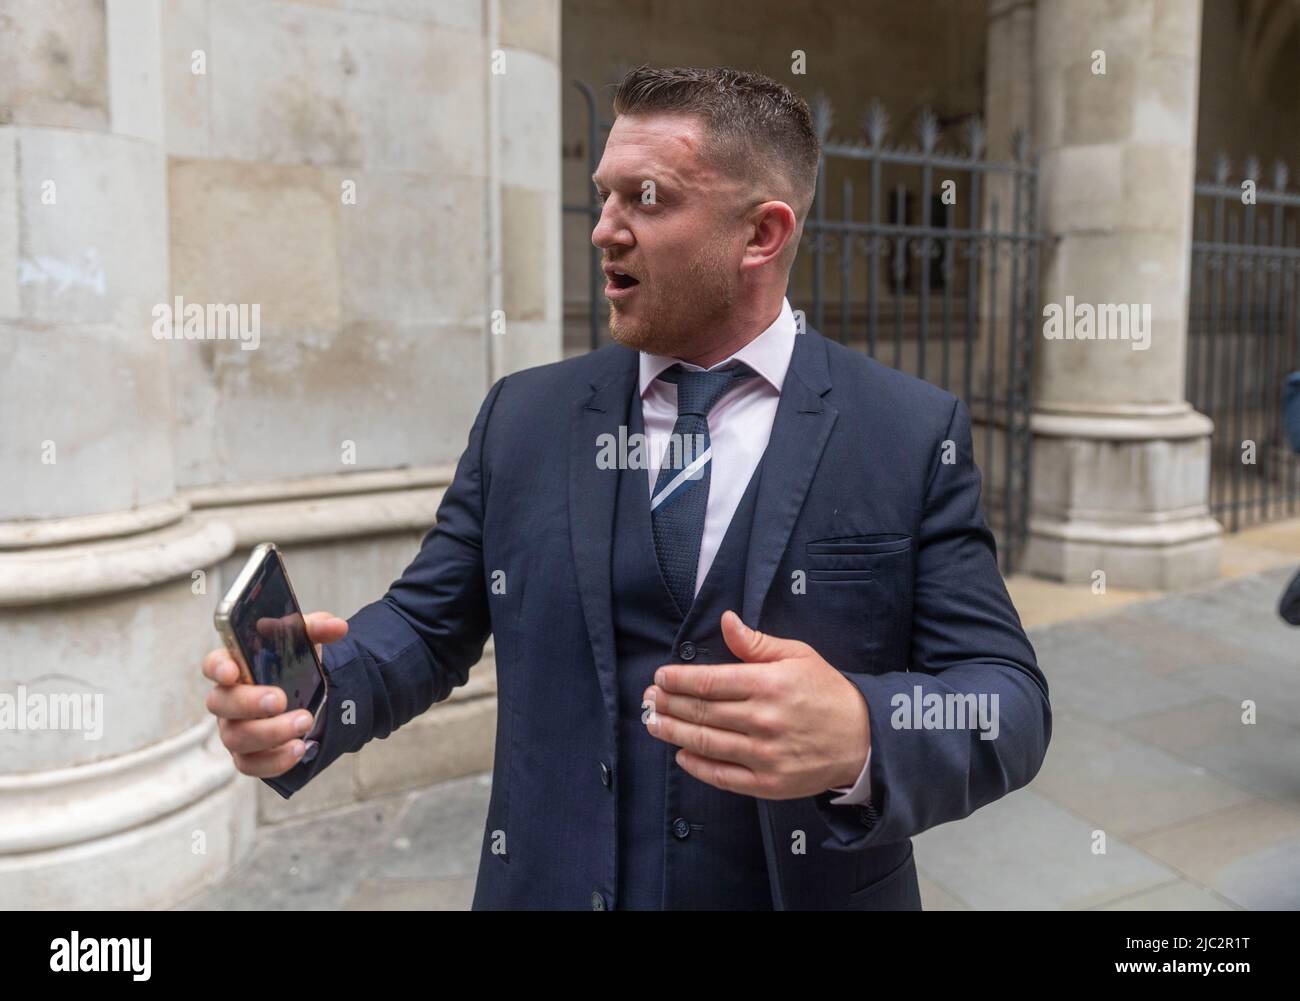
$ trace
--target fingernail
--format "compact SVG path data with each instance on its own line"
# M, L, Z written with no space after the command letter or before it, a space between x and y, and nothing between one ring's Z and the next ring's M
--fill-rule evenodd
M302 757L306 748L305 742L298 740L294 742L292 752L294 757L297 758Z
M312 716L305 714L298 717L295 726L295 730L300 735L307 733L312 724Z
M272 693L268 693L261 699L261 706L264 711L269 712L274 711L276 704L276 696Z

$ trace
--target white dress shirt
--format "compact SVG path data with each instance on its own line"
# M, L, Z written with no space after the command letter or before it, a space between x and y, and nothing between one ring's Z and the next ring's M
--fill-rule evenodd
M707 416L712 455L709 490L695 586L698 595L740 501L767 446L798 331L788 298L783 300L781 313L769 327L731 356L710 367L710 371L742 361L760 377L739 380L722 395ZM703 367L672 357L640 352L639 386L649 455L648 488L652 497L660 464L677 418L677 385L657 377L676 363L692 371L704 371ZM866 765L852 788L832 788L841 795L830 801L835 804L865 804L870 798L870 749Z

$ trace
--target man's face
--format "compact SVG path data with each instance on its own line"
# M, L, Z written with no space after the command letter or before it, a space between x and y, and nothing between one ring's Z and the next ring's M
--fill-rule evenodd
M606 273L610 336L629 347L655 354L688 357L698 354L702 338L724 329L743 291L741 261L750 229L745 222L742 188L702 159L703 122L693 117L674 114L620 115L614 124L593 181L604 206L591 242L603 251L602 265L629 272L636 284Z

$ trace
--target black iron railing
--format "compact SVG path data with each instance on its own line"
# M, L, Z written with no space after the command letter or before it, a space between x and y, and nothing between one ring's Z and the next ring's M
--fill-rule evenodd
M978 117L965 119L960 153L939 148L943 131L935 113L923 108L916 119L916 147L886 145L890 118L879 101L871 101L862 120L862 141L836 142L829 135L833 117L828 101L819 94L811 107L824 152L815 199L791 281L791 302L806 286L813 327L895 367L940 385L964 398L975 422L977 458L984 477L984 511L997 532L1004 571L1014 570L1028 528L1032 443L1030 426L1033 349L1036 331L1039 248L1044 238L1037 228L1037 158L1029 156L1023 132L1012 137L1013 160L999 163L985 158L985 133ZM861 185L864 174L867 191L865 213L855 203L855 177ZM828 193L830 172L839 175L838 213Z
M1300 367L1300 248L1297 244L1297 226L1300 221L1300 194L1287 191L1287 169L1278 163L1267 186L1262 186L1258 160L1247 160L1242 180L1230 183L1230 161L1222 154L1216 159L1214 181L1195 185L1194 238L1192 246L1187 359L1187 396L1196 409L1212 418L1210 504L1212 512L1230 532L1254 523L1297 514L1299 458L1287 447L1282 426L1281 405L1285 376Z

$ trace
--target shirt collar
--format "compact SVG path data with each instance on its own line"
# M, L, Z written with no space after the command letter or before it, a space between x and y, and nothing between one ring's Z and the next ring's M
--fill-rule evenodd
M776 320L761 333L732 355L710 367L709 371L727 366L736 361L743 361L780 393L791 360L797 329L792 309L787 298L783 297L782 308ZM650 386L659 375L674 364L680 364L688 370L703 371L701 367L674 357L639 352L640 393L643 397Z

